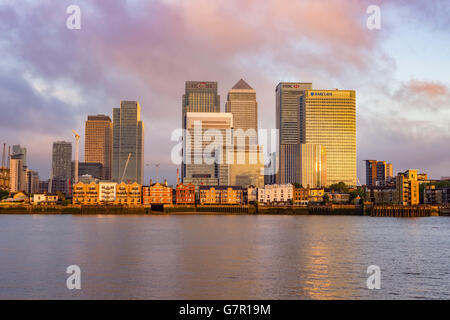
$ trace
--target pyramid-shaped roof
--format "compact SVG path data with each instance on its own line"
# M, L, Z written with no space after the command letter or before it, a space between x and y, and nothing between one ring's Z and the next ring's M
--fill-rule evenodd
M242 89L250 90L254 89L250 86L241 78L233 87L232 89Z

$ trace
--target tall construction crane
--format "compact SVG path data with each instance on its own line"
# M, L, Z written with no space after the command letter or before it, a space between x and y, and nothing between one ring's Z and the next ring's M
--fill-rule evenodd
M123 182L124 177L129 163L129 161L132 155L132 153L129 153L124 169L122 177L120 182Z
M79 153L79 143L80 135L74 130L71 131L74 133L76 141L75 154L75 163L74 182L75 184L78 183L78 171Z

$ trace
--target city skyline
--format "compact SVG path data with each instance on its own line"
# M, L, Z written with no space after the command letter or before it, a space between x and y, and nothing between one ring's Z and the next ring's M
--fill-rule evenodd
M1 48L5 58L0 67L4 101L0 106L3 116L0 122L0 135L9 145L20 144L28 148L27 162L30 168L39 172L41 179L50 178L51 143L61 140L74 142L70 128L82 132L86 116L92 114L111 114L111 108L117 107L119 100L138 100L143 106L143 120L147 127L146 134L145 158L147 163L161 163L158 175L174 183L177 165L170 164L170 132L179 127L180 99L186 80L210 80L218 82L218 94L223 97L241 77L255 89L258 103L259 128L275 128L275 108L274 87L281 81L313 82L315 88L347 88L357 91L358 175L361 184L365 182L365 159L390 159L397 173L413 167L429 173L432 179L448 175L450 154L442 146L450 135L448 126L450 90L445 70L449 70L448 50L443 44L448 42L449 33L445 21L446 6L415 2L389 4L382 1L383 22L381 30L371 31L365 27L367 1L335 1L328 5L308 3L288 5L282 2L268 2L261 16L249 15L255 26L243 25L237 2L230 2L229 12L221 2L208 5L224 12L226 19L208 20L213 16L207 11L196 11L182 4L161 2L135 4L141 11L150 13L150 19L132 17L131 10L112 0L108 11L104 12L104 5L97 3L88 4L93 14L84 14L81 30L68 30L65 26L65 16L31 16L38 8L50 13L65 12L64 4L32 3L23 4L21 11L6 4L0 6L6 27L13 32L7 34ZM182 57L172 47L178 35L182 36L188 33L192 36ZM287 32L279 22L285 17L292 18L297 15L293 29ZM42 40L49 31L53 32L57 43L53 47ZM123 23L119 32L112 32L114 17L120 15ZM144 179L157 178L153 166L147 166ZM124 54L118 44L128 40L131 49ZM324 15L330 19L326 27L318 23ZM302 22L303 13L302 6L309 6L308 14ZM172 18L174 12L183 18L177 23ZM83 159L84 144L80 141L80 159ZM135 30L139 31L135 39L127 37ZM149 41L143 43L137 39L148 35ZM165 28L165 21L174 21L170 28ZM96 15L102 15L102 24L97 22ZM223 100L219 107L223 112L226 104ZM431 21L425 18L431 14L436 17ZM254 30L261 30L267 37L263 37ZM87 6L87 2L80 1L80 7ZM206 28L205 21L210 21L211 28ZM124 77L107 77L108 73ZM336 59L327 59L331 52ZM203 39L213 39L209 45ZM225 37L216 37L223 31ZM436 48L432 53L426 47ZM239 25L239 33L233 25ZM272 54L265 56L268 49Z

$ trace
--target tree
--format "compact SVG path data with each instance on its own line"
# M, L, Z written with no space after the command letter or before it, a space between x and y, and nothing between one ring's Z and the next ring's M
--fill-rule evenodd
M291 184L295 187L293 188L298 188L296 189L301 188L302 188L304 187L300 184L296 182L297 183L293 183Z
M332 189L332 190L344 193L349 193L349 189L347 185L343 182L338 182L340 183L330 185L330 189Z
M6 190L0 189L0 200L6 199L9 196L9 192Z
M357 187L357 189L351 192L350 195L350 203L359 196L359 197L364 203L365 199L365 193L363 188L361 187Z
M62 201L66 200L65 195L61 192L60 193L59 191L55 193L57 194L59 199Z
M326 204L330 202L330 198L328 194L324 194L323 199L323 204Z

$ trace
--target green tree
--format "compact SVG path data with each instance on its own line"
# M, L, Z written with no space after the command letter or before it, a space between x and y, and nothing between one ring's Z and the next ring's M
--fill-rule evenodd
M347 185L343 182L338 182L340 183L330 185L330 187L329 188L335 191L341 192L344 193L349 193L349 189Z
M6 199L9 196L9 192L6 190L0 189L0 200Z
M330 202L330 198L328 194L324 194L323 199L323 204L328 204Z
M304 187L300 184L296 182L297 183L293 183L291 184L295 187L293 188L302 188Z
M65 195L61 192L57 192L55 193L59 196L58 197L61 201L65 201L66 200Z
M364 203L365 199L365 193L363 188L361 187L357 187L357 189L351 192L350 195L350 203L351 203L359 196L362 202L363 201Z

